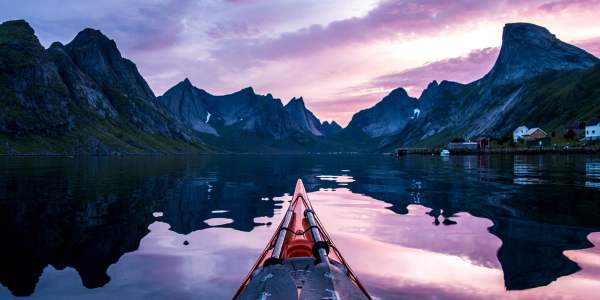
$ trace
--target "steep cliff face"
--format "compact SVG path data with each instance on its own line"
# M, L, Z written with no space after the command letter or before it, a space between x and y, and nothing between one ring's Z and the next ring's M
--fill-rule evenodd
M502 45L498 58L493 68L483 79L495 86L505 85L516 81L528 79L542 74L549 71L585 69L589 68L600 61L596 57L577 47L563 42L558 39L545 28L534 24L524 23L511 23L505 25L503 30Z
M70 115L70 97L68 88L61 79L58 69L37 39L32 28L24 21L8 21L0 25L0 132L11 134L23 135L34 132L49 135L61 134L73 127L73 120Z
M24 21L9 21L0 25L0 116L0 134L4 134L0 143L0 152L13 153L92 153L99 154L174 151L197 150L202 147L201 142L163 107L157 102L154 95L132 62L122 57L114 42L96 30L86 29L81 32L67 45L55 43L47 50L42 47L30 26Z
M108 98L104 94L100 85L90 78L78 68L65 48L62 44L56 42L48 49L48 53L58 68L62 80L69 89L71 97L75 104L94 113L101 118L115 118L118 114Z
M323 135L321 123L319 119L310 111L306 107L304 101L302 97L298 98L293 98L284 108L288 113L299 131L317 136L321 136Z
M388 139L386 148L401 146L440 146L457 137L471 139L481 136L501 137L509 134L516 126L525 125L545 128L548 132L561 129L573 122L583 121L600 113L600 87L595 86L598 81L598 59L583 50L559 40L545 28L533 24L518 23L505 25L501 50L498 58L492 69L483 78L465 85L444 81L439 84L432 82L422 94L419 100L422 118L411 123L393 137Z
M355 114L345 130L350 132L353 131L359 131L364 133L370 137L375 138L392 135L399 132L410 122L418 119L420 112L418 108L418 104L417 99L410 97L403 88L398 88L393 91L374 106L368 109L363 110Z
M120 115L148 133L157 133L168 136L178 136L184 131L173 117L162 107L158 103L152 91L139 73L134 63L122 57L114 41L109 39L98 30L86 29L78 33L73 40L63 48L77 68L93 80Z
M465 85L458 83L444 80L440 84L436 81L432 81L422 93L418 101L420 110L423 116L431 112L434 107L444 107L449 111L461 104L462 99L458 96L463 92Z
M157 99L183 123L196 131L209 134L218 135L217 131L209 124L210 120L213 116L207 109L208 101L212 96L206 92L193 86L187 77L185 80L179 83L170 89L162 96Z

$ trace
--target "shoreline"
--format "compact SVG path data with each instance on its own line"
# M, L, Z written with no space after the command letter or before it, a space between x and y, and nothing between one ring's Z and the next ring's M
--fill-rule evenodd
M566 155L575 154L600 154L600 147L572 147L568 148L552 147L547 147L543 148L502 148L480 149L459 149L449 150L450 155L496 155L500 154L521 155L557 154L562 154ZM416 155L439 155L443 148L402 148L397 150L391 154L395 156Z

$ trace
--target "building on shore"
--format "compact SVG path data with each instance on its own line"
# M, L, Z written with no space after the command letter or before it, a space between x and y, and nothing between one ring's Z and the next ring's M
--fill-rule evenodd
M585 140L600 140L600 118L597 118L587 123L585 129Z
M518 126L513 132L513 140L516 144L520 138L521 140L523 136L529 129L529 128L525 126Z
M531 128L524 134L523 134L522 138L525 142L527 147L540 147L549 146L551 142L551 139L549 135L543 130L539 128Z

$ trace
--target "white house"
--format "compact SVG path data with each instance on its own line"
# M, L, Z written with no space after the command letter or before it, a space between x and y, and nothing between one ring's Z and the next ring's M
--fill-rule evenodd
M525 126L518 126L513 132L513 140L515 143L518 142L519 139L522 139L523 135L526 134L529 129Z
M598 119L593 121L586 124L585 131L585 139L588 140L596 140L600 139L600 119Z

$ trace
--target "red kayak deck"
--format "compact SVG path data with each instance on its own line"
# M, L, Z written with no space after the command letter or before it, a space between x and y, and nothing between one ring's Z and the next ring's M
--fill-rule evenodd
M235 295L233 299L251 299L255 300L290 299L371 299L369 295L350 268L333 242L316 215L309 200L302 181L299 178L289 207L281 223L265 249Z

